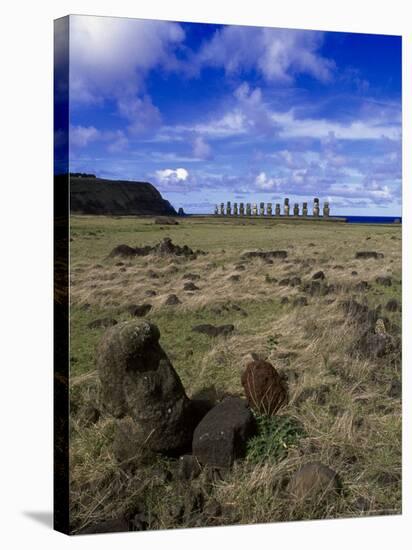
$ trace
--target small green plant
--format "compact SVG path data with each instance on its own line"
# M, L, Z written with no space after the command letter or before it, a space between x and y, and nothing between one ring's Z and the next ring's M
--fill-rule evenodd
M258 428L257 435L249 439L247 446L247 459L253 463L261 463L267 461L272 461L276 462L282 459L286 454L288 449L296 444L299 438L303 436L303 428L293 417L285 416L273 416L255 415Z
M272 335L268 337L266 345L267 349L270 351L274 349L278 346L279 342L276 335L274 336L272 336Z

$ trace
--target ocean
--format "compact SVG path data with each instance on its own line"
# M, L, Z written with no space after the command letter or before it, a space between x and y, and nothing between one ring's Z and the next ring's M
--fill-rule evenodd
M385 224L402 223L402 216L341 216L337 215L336 217L343 217L347 219L347 223L359 223L380 224Z

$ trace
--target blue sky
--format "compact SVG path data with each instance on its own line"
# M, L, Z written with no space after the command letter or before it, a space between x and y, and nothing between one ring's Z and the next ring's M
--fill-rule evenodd
M312 200L316 196L331 203L331 213L353 215L401 215L401 38L393 36L202 24L84 16L70 16L70 171L92 172L104 178L151 181L176 208L183 206L186 212L212 212L214 204L219 202L282 202L287 195L292 203Z

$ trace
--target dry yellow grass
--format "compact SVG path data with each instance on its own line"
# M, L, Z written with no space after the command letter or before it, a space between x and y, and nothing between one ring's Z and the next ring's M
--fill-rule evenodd
M72 358L71 478L72 522L75 531L93 522L131 512L142 501L150 517L149 527L154 529L187 526L244 523L401 513L401 402L399 392L391 392L392 385L401 379L400 358L395 354L377 359L353 352L361 327L341 309L340 302L352 298L373 308L401 295L401 227L274 223L257 220L254 225L189 219L163 230L146 220L75 217L72 222L73 241L71 250ZM303 427L302 435L282 459L256 464L247 460L238 462L223 480L206 480L207 472L192 483L192 491L201 491L205 504L178 519L171 512L184 503L188 493L177 479L164 484L158 470L174 469L173 461L161 460L132 474L117 467L111 451L112 419L103 417L96 423L84 424L82 410L98 395L98 380L94 367L94 347L104 329L87 330L88 321L112 314L118 319L129 318L119 308L149 302L154 307L147 316L161 328L161 343L169 355L190 396L209 386L242 396L240 380L244 357L252 351L271 361L289 382L289 403L279 414L293 418ZM321 461L339 472L343 486L341 494L326 502L298 504L290 498L284 485L300 464L315 460ZM142 257L127 260L106 258L116 244L140 245L157 243L163 236L209 253L196 259ZM327 282L337 290L324 296L310 296L299 287L279 286L280 279L299 276L304 284L317 271L324 270ZM233 323L236 329L229 337L212 339L191 332L191 326L202 322ZM274 259L271 265L259 259L242 260L242 252L253 249L289 251L287 261ZM200 274L199 291L183 292L185 273ZM355 260L357 250L375 250L384 254L383 260ZM282 305L280 299L306 295L308 306ZM400 313L384 311L398 335L400 331ZM393 285L385 288L375 282L376 276L391 276ZM176 294L182 302L179 306L164 306L167 295ZM210 502L217 502L222 510L216 517L207 509ZM355 288L360 281L367 281L370 287L362 292ZM150 289L157 293L150 298L144 293ZM240 262L245 266L243 272L235 268ZM231 275L239 275L239 281L230 280ZM88 232L94 232L98 238L89 238Z

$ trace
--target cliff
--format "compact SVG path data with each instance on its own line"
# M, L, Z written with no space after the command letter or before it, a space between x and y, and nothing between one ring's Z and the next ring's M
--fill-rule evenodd
M85 177L70 175L70 213L86 214L113 215L176 215L176 211L170 203L162 197L158 190L151 184L147 182L117 181L97 178L89 175ZM62 178L66 176L56 176Z

